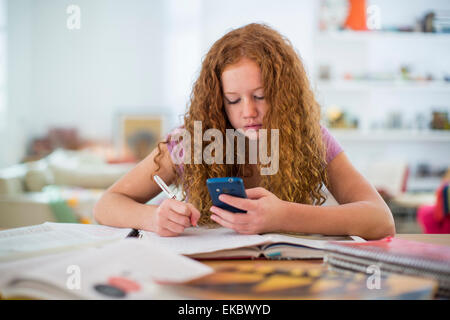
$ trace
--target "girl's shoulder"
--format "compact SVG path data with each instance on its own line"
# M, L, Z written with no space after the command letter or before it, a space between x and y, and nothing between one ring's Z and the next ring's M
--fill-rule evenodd
M339 153L343 151L342 147L339 143L332 135L328 130L328 129L321 125L322 141L324 142L326 149L326 161L328 165Z

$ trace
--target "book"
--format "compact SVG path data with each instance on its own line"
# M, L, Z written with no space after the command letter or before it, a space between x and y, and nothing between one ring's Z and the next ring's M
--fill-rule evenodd
M246 235L238 234L233 230L221 227L213 229L203 228L188 228L180 235L176 237L161 237L154 233L150 232L142 232L142 238L147 239L154 243L171 251L197 259L254 259L258 258L271 259L322 259L324 254L323 248L328 241L359 242L364 242L365 240L356 236L332 236L297 234L283 234L271 233L251 235Z
M369 267L374 267L379 268L380 272L388 274L403 274L428 278L437 280L439 284L437 295L439 297L450 298L450 247L446 246L401 239L397 238L388 237L383 239L374 241L369 241L362 243L343 243L331 242L326 244L324 260L330 267L339 270L350 270L358 272L367 273Z
M106 243L99 246L86 248L82 250L66 252L48 256L35 256L29 259L4 262L0 264L0 271L2 280L0 284L0 292L3 298L66 299L159 299L155 291L157 287L156 282L181 282L204 276L212 272L212 268L194 260L159 248L150 243L131 238L127 238L113 243Z
M182 283L160 283L159 295L169 299L217 299L221 300L260 299L268 300L277 299L289 300L294 299L336 299L340 300L347 299L429 299L433 298L438 284L433 280L401 275L391 275L381 278L378 287L372 287L370 276L359 273L330 271L322 266L303 268L278 268L265 265L241 265L227 266L216 269L216 272Z

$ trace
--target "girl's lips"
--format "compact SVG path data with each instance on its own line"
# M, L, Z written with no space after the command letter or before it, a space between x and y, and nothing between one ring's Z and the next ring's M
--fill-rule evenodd
M255 129L253 130L261 129L262 125L252 125L250 126L245 126L245 129Z

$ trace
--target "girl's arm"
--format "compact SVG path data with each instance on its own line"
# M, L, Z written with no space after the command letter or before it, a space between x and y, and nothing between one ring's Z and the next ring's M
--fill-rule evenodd
M156 232L163 236L174 236L183 232L185 228L197 223L200 214L197 209L190 204L170 199L166 200L158 206L145 204L150 200L161 192L160 187L156 184L152 178L152 174L156 172L157 166L154 160L159 150L155 148L150 155L139 163L134 168L115 183L105 192L96 204L94 208L94 216L98 223L118 227L123 227L141 229ZM174 181L175 175L172 169L172 162L167 146L161 145L163 156L160 160L160 168L157 174L169 185Z
M330 162L327 169L330 183L329 189L340 205L334 206L316 206L282 201L270 192L262 188L247 189L248 199L242 199L224 195L220 195L220 200L247 211L247 213L237 215L213 206L210 210L213 212L212 219L223 226L234 229L239 232L247 234L278 231L310 233L315 233L327 235L356 235L368 239L376 239L395 234L395 227L392 215L389 209L377 192L351 164L346 155L342 152Z
M342 152L328 164L329 190L340 205L332 206L313 206L294 203L286 203L286 209L280 213L280 219L290 222L281 227L287 231L303 230L301 232L335 235L357 235L367 239L378 239L395 234L395 224L389 208L375 189L352 165L345 154Z

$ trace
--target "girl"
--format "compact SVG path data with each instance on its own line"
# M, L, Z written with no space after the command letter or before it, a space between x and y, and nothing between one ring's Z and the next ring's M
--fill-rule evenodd
M244 234L252 234L268 232L295 232L331 235L357 235L367 239L377 239L396 234L391 212L378 193L352 165L334 138L319 124L320 108L315 100L301 61L288 40L266 25L251 24L230 32L217 41L204 58L200 74L194 85L188 110L184 118L184 129L194 138L194 122L201 121L202 132L212 128L219 130L225 136L226 129L238 129L246 135L246 142L260 138L260 129L278 129L280 142L277 146L269 144L269 149L278 147L279 163L277 173L262 175L263 163L249 163L249 147L245 151L245 163L210 163L194 161L194 155L174 147L179 145L171 139L171 135L133 169L107 190L95 206L94 212L96 220L100 223L120 227L131 227L155 232L162 236L176 236L192 225L217 224ZM236 176L243 178L248 200L224 195L220 199L224 202L247 211L247 214L234 214L211 205L211 200L206 187L206 178ZM159 205L146 205L148 201L162 191L152 179L153 174L157 174L168 184L174 184L180 187L185 201L167 199ZM334 206L319 206L326 200L322 190L326 186L340 205ZM185 162L176 164L173 152L176 148Z

